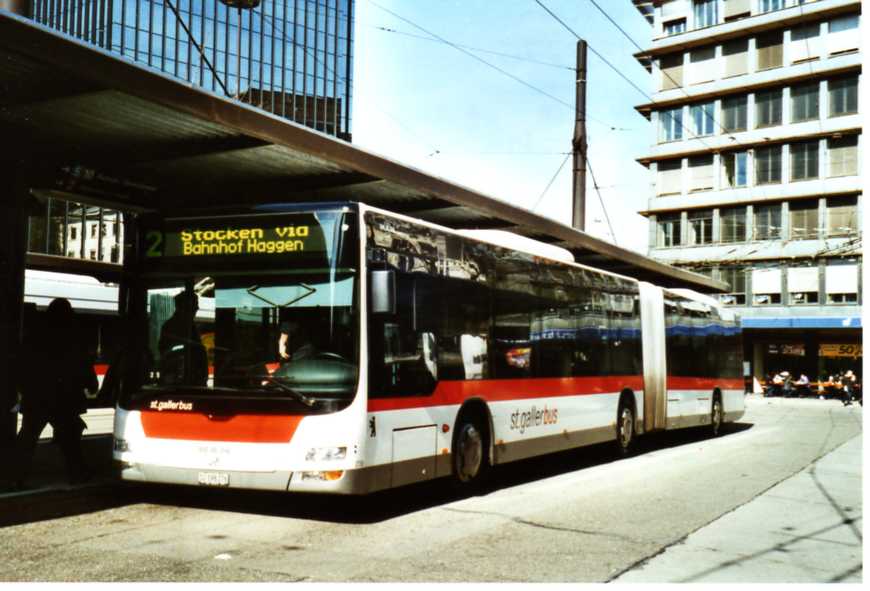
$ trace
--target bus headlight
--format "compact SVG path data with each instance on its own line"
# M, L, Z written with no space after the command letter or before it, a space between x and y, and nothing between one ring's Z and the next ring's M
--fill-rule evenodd
M344 472L340 470L338 471L329 471L307 472L301 472L301 481L335 481L341 479Z
M309 449L305 456L305 461L323 461L340 460L345 458L347 449L344 445L340 447L333 447L313 448Z

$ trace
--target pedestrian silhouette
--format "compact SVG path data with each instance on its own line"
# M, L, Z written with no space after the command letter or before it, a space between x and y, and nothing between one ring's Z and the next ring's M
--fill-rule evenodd
M45 426L51 424L54 434L54 440L60 447L65 459L68 477L71 483L83 482L91 478L91 472L85 463L81 447L81 436L86 424L80 417L87 409L86 390L94 394L97 389L97 379L84 342L76 329L75 317L70 302L63 298L56 298L49 305L43 322L27 335L23 343L23 362L17 382L22 396L21 403L22 425L16 440L16 454L13 470L13 489L22 489L30 472L33 457L39 437Z
M174 313L162 326L158 346L160 357L160 365L161 383L165 385L182 385L205 386L208 378L208 362L206 350L202 343L195 319L198 308L198 297L191 292L183 291L174 296Z

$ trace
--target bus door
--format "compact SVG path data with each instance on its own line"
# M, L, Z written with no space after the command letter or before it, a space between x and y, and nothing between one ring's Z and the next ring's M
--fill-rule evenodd
M644 432L665 429L667 425L667 386L666 348L663 306L664 302L662 289L649 283L639 282L642 335L644 394L644 415L643 420Z

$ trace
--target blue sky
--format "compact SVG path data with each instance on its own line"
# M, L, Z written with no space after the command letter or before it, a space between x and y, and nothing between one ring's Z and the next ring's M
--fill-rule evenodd
M571 224L571 162L570 157L543 198L542 194L571 148L574 119L574 72L577 39L533 0L357 0L354 75L354 144L565 223ZM648 100L590 52L587 100L589 157L619 245L646 253L647 221L635 212L646 208L650 192L649 172L635 160L648 150L652 133L650 125L633 107ZM651 92L650 76L631 55L637 50L588 0L541 0L552 11L643 90ZM651 28L628 0L597 0L643 48L649 44ZM468 50L542 92L534 90L446 44L418 38L429 37L414 24L453 43L561 66L557 67ZM591 178L587 178L587 232L612 240Z

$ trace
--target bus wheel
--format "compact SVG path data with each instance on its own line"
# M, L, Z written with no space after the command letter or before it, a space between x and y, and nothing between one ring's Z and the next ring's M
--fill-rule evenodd
M617 438L616 440L620 457L625 457L631 454L635 437L635 419L633 407L629 401L625 399L620 402L617 419Z
M723 412L721 400L718 394L714 395L711 412L711 434L714 438L721 434L721 429L723 421Z
M454 438L452 458L454 476L457 484L466 485L479 481L487 466L486 453L486 441L485 432L477 420L473 417L467 415L460 418L456 427Z

